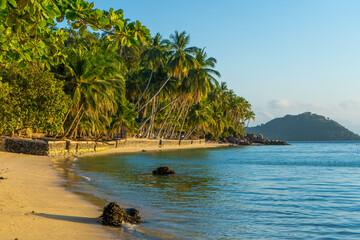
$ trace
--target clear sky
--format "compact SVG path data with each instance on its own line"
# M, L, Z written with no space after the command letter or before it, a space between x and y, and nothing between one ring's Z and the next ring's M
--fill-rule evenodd
M179 1L165 0L95 0L95 7L102 9L123 9L126 18L140 21L150 29L153 36L159 31L166 39L176 30L189 32L192 46L205 47L209 56L215 57L218 61L216 69L221 72L222 78L235 93L246 98L252 105L256 115L256 120L252 125L264 123L275 117L281 117L287 114L297 114L308 111L323 115L337 121L356 133L360 133L360 0L216 0L185 0Z

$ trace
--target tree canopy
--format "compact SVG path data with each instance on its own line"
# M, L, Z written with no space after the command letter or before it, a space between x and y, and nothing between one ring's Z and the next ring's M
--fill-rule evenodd
M23 131L30 132L42 132L50 136L66 138L110 138L125 133L139 137L185 139L205 136L215 139L234 134L243 134L247 123L254 117L250 104L243 98L238 96L223 83L219 83L220 74L216 69L216 59L207 56L205 48L191 46L189 33L176 31L165 40L159 32L151 37L150 30L138 21L131 21L124 17L124 10L102 10L94 8L94 4L81 0L0 0L0 100L2 104L0 108L0 134L15 134ZM68 28L58 28L57 23L67 21Z

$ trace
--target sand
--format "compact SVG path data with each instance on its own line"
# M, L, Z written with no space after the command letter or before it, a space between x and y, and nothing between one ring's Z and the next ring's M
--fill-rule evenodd
M50 158L45 156L34 156L19 154L0 152L0 176L7 178L0 181L0 239L6 240L23 239L49 239L58 240L73 239L112 239L112 236L105 231L102 226L96 223L97 218L101 213L97 207L87 202L76 195L67 191L61 186L62 180L56 171L51 165Z
M97 219L101 214L100 208L84 200L79 196L64 189L63 185L64 181L59 175L61 174L52 166L52 158L45 156L39 156L0 152L0 177L7 178L0 181L0 239L5 240L24 239L28 240L33 239L39 240L44 239L60 240L71 239L84 239L88 240L97 239L114 239L114 235L109 233L105 228L97 223ZM159 148L154 149L137 147L139 148L121 149L112 149L95 154L109 154L148 151L159 151ZM199 148L209 148L213 147L228 146L223 144L177 146L160 149L161 150ZM93 153L85 155L93 155Z

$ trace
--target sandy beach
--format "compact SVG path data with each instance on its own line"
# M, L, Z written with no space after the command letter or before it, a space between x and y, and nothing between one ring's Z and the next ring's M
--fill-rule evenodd
M100 209L96 206L84 200L79 196L66 190L63 186L64 179L61 178L59 173L52 165L53 158L46 156L40 156L19 154L4 152L0 152L0 177L6 178L0 181L0 239L9 240L20 239L51 239L55 240L74 239L114 239L113 235L103 227L96 222L101 213ZM198 145L169 147L161 149L141 148L141 147L125 149L113 149L96 153L90 153L85 155L111 154L122 153L139 152L144 150L149 151L158 151L176 149L203 148L208 148L226 146L226 144L200 144Z
M0 152L0 176L7 178L0 181L0 239L8 240L12 239L52 239L56 240L73 239L111 239L111 235L105 232L104 228L96 223L97 217L101 214L98 208L81 199L78 196L67 191L61 186L62 180L58 175L56 171L51 165L50 158L45 156L35 156L19 154Z

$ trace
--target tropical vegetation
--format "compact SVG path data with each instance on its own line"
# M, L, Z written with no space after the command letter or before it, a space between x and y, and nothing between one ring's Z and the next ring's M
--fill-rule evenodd
M237 95L227 87L226 82L219 82L220 74L215 68L217 62L215 58L207 56L206 49L190 45L190 34L176 31L166 40L159 32L152 37L149 30L138 21L133 22L123 17L123 10L115 10L111 8L107 11L94 8L94 4L81 0L0 0L0 135L29 134L36 132L44 133L49 136L63 138L108 138L127 135L134 135L145 138L153 138L184 139L206 137L216 139L233 135L244 134L248 122L254 118L254 114L248 101ZM56 23L67 22L67 28L58 28Z

